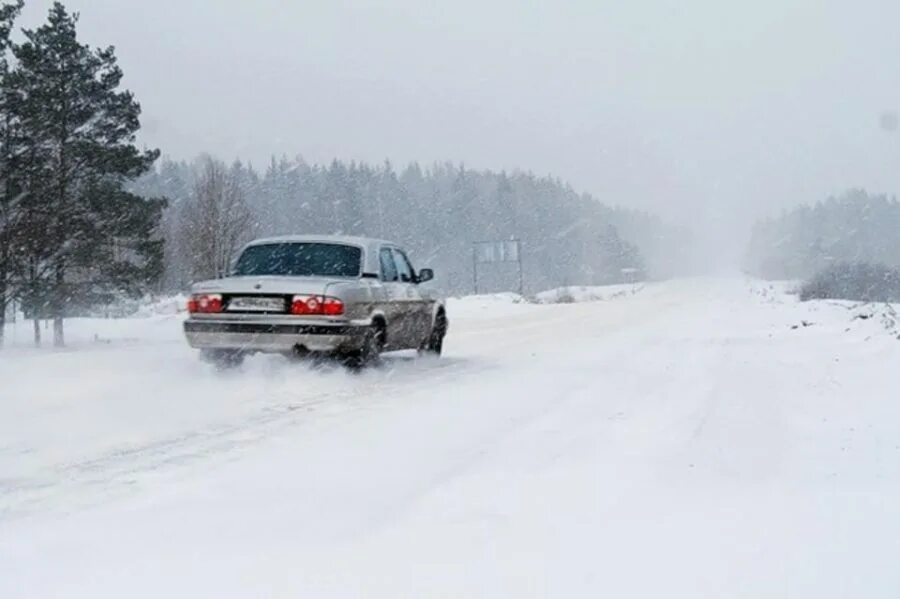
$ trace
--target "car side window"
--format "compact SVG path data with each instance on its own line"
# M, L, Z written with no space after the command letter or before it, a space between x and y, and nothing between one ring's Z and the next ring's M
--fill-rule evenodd
M398 280L398 272L390 248L382 248L379 255L381 266L381 277L382 281L393 282Z
M405 255L402 251L395 249L394 251L394 255L401 282L414 282L415 280L414 272L412 267Z

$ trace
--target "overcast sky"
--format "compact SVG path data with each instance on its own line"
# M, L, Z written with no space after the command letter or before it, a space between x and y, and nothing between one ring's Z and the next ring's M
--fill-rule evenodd
M202 151L264 163L272 153L302 156L315 163L336 157L382 161L461 161L474 168L524 169L560 177L610 203L654 209L663 215L730 229L734 221L858 186L890 193L900 191L900 136L879 129L879 114L900 106L900 2L804 0L594 0L533 2L498 0L386 0L379 2L325 0L69 0L66 5L81 12L80 37L92 45L115 44L129 86L144 106L144 140L174 158L188 158ZM30 0L21 24L32 27L42 21L51 2Z

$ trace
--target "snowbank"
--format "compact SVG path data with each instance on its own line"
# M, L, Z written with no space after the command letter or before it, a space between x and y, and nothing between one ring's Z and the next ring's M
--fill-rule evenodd
M174 315L186 312L187 295L175 295L173 296L167 296L146 301L139 306L134 316L141 317L160 315Z
M543 304L577 303L584 302L602 301L634 295L644 289L644 283L636 284L609 285L603 286L567 286L541 292L535 295L535 302Z

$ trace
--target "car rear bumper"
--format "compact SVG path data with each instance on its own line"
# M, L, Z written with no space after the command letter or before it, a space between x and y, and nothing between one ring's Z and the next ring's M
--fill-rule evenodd
M272 352L287 352L297 349L321 352L357 349L362 346L368 326L356 324L298 324L225 321L191 319L184 322L184 330L190 347L202 349L240 349L249 351Z

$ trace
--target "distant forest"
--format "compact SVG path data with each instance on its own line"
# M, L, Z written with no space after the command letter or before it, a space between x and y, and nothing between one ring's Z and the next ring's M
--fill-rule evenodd
M183 291L191 281L220 276L226 272L231 258L244 242L256 237L284 234L312 233L362 235L389 239L408 247L416 266L436 269L438 286L451 293L470 293L473 288L472 245L475 241L521 239L526 292L558 286L615 283L628 278L660 278L676 274L677 265L686 264L691 240L686 232L665 225L657 218L641 212L609 207L587 194L578 194L560 180L521 172L499 173L445 163L423 167L413 162L398 171L388 162L378 165L335 160L329 166L311 165L300 159L273 159L263 173L239 161L229 165L206 155L190 163L164 160L133 184L131 191L147 198L165 197L169 203L163 214L164 270L157 290L164 292ZM479 268L482 291L515 289L515 265L485 265L491 268Z
M872 195L863 190L851 190L838 197L833 197L812 206L805 205L783 213L779 217L761 221L754 227L744 267L749 273L771 279L806 279L837 264L870 264L895 268L900 267L900 203L884 195Z

